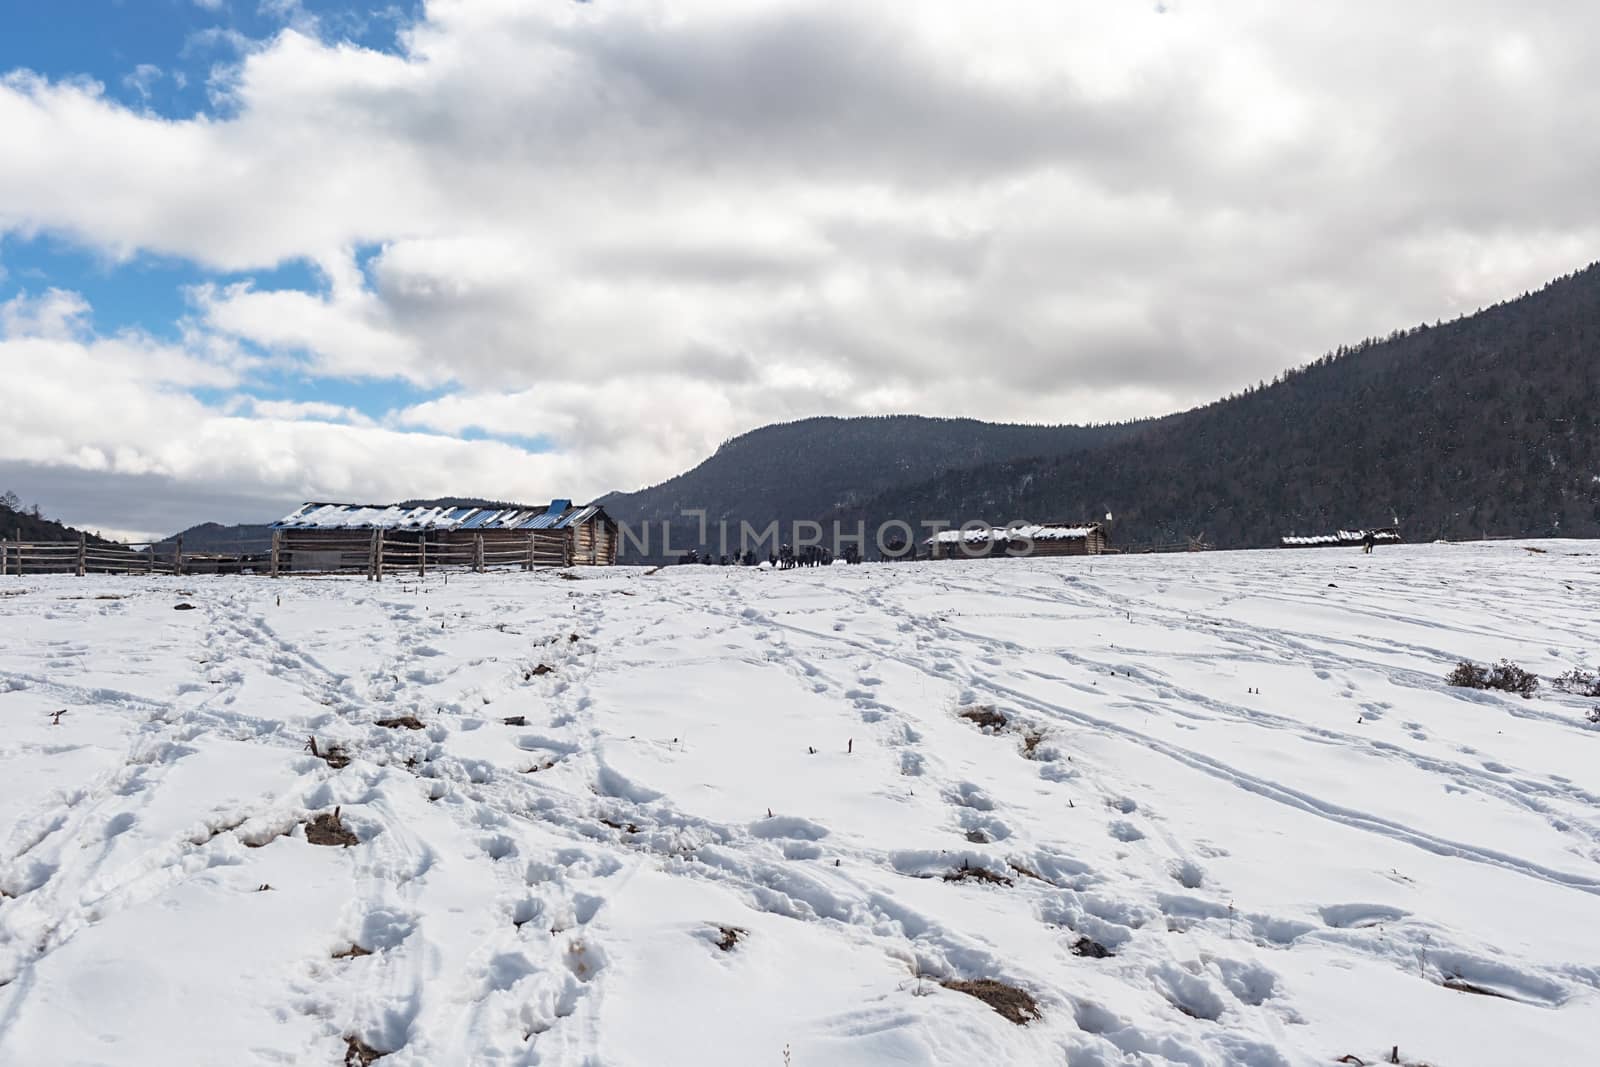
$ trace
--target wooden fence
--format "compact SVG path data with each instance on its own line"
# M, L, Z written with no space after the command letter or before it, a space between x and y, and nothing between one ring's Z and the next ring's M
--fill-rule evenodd
M567 536L561 531L527 531L453 532L404 536L392 531L307 531L285 530L274 532L268 572L274 577L290 574L363 574L370 580L382 580L386 574L414 572L424 576L431 570L468 570L480 573L496 569L531 570L535 568L568 566L574 561Z
M99 541L91 542L82 534L77 541L51 542L12 540L0 540L0 575L86 574L183 574L184 568L181 538L176 541L170 553L158 553L154 544L131 545Z
M571 544L563 531L493 531L467 534L459 532L407 537L390 531L274 531L269 556L229 558L224 564L229 571L262 570L274 577L285 575L361 574L372 580L382 580L386 573L427 573L431 570L468 570L481 573L489 570L568 566L573 563ZM0 539L0 575L95 574L174 575L218 571L218 557L208 554L184 557L181 538L169 549L158 552L155 546L92 542L81 536L77 542L40 542Z

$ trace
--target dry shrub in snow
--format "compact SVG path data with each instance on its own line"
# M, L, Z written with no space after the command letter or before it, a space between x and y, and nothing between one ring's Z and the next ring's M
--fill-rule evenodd
M1446 678L1447 684L1454 687L1460 687L1476 689L1487 689L1488 670L1469 661L1462 660Z
M1525 698L1530 698L1539 688L1539 679L1536 675L1506 660L1503 660L1489 672L1488 687L1496 690L1518 694Z
M1452 686L1484 690L1495 690L1518 694L1529 699L1540 688L1538 676L1507 660L1502 660L1492 668L1486 668L1465 660L1460 662L1446 678L1447 684Z
M1577 667L1554 680L1553 685L1558 691L1589 697L1600 697L1600 676Z

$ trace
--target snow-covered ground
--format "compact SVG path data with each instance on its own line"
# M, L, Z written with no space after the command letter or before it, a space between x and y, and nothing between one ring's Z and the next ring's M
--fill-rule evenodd
M897 1063L1295 1065L1399 1059L1442 1067L1594 1064L1600 1033L1600 730L1584 718L1595 701L1545 691L1533 700L1444 686L1454 661L1511 658L1547 677L1597 662L1599 545L1547 542L1397 548L837 567L780 572L698 567L387 580L0 578L0 1064L343 1064L564 1064L823 1065ZM1035 997L1038 1017L1020 1025L944 981L998 979ZM359 844L328 848L308 841L307 822L335 811ZM422 729L375 724L409 715Z

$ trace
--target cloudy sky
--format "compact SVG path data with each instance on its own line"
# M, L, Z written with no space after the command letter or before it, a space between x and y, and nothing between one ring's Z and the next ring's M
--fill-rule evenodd
M1098 421L1166 412L1206 400L1360 337L1478 309L1596 259L1600 6L1576 0L1350 0L1312 5L1224 0L965 0L832 4L786 0L326 0L76 0L0 8L0 483L70 522L132 535L170 532L198 520L263 521L304 498L382 500L439 493L539 500L642 487L690 467L728 436L769 422L818 414L910 412L1022 421Z

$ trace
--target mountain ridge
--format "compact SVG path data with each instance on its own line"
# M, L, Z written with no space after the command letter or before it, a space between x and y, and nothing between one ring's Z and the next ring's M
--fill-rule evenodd
M873 522L886 518L1006 521L1014 517L1089 518L1112 512L1123 542L1181 541L1198 533L1225 547L1263 547L1285 534L1323 532L1345 525L1400 523L1414 539L1544 535L1600 537L1600 381L1595 370L1600 346L1600 265L1592 265L1525 294L1447 323L1425 324L1335 350L1264 385L1170 417L1123 442L1075 456L981 464L881 493L869 503L824 517Z

